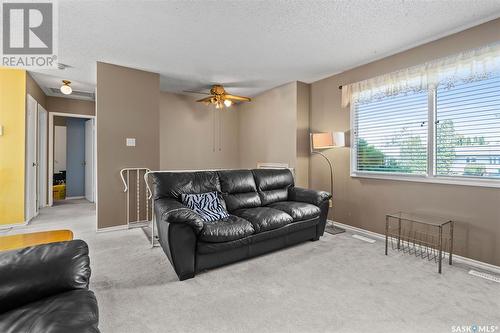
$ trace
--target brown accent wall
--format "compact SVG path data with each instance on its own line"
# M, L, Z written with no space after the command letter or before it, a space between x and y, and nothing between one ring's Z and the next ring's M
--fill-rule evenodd
M26 93L31 95L37 102L39 104L45 109L47 109L47 103L46 101L47 97L43 91L29 73L30 72L26 72Z
M69 98L49 96L46 97L47 105L46 109L49 112L67 113L93 116L96 114L95 109L95 102L93 101L80 100Z
M295 81L267 91L253 98L251 102L238 105L239 119L239 132L240 168L255 168L258 162L275 163L286 163L295 170L296 185L307 187L309 168L307 149L309 125L309 84Z
M500 266L500 189L477 187L356 178L350 177L349 169L350 165L349 149L339 149L325 151L333 162L335 169L334 207L330 215L331 219L357 227L384 234L384 214L401 210L426 213L451 217L457 222L455 247L457 254ZM347 131L350 126L350 110L341 108L341 93L337 86L358 81L425 62L434 59L454 54L467 49L477 48L489 43L500 41L500 18L484 24L409 50L350 70L313 83L311 87L311 129L317 131ZM327 164L317 156L311 158L311 171L310 184L311 188L328 190L329 178Z
M310 127L310 85L302 82L297 82L297 113L296 136L296 160L295 183L299 186L307 188L309 187L309 171L310 149L309 139Z
M164 170L185 169L205 169L228 168L238 168L239 164L238 141L238 133L239 123L238 110L234 107L227 109L219 110L196 102L196 97L182 95L164 92L160 92L160 99L159 131L160 149L160 169Z
M157 74L100 62L97 62L97 99L96 103L97 127L97 218L98 228L112 227L126 224L125 195L119 174L120 169L127 167L145 167L155 170L159 168L159 101L160 97L159 88L159 75ZM125 142L126 138L136 138L136 147L126 147Z
M244 103L238 106L240 125L239 137L240 147L240 166L244 168L255 168L258 162L268 162L287 163L291 167L295 167L296 161L296 128L297 82L292 82L287 84L274 88L259 95L253 98L251 103Z
M66 126L66 121L67 117L59 116L54 116L53 123L54 126Z

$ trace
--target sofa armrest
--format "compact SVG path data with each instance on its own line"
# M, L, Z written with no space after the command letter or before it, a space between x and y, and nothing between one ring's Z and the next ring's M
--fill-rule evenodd
M197 242L197 236L203 228L203 221L199 215L175 199L163 198L155 200L155 211L158 230L159 242L173 267L180 280L183 280L194 277L195 273L196 246Z
M290 187L288 195L288 199L291 201L295 201L308 203L313 204L319 207L323 202L332 198L332 196L330 193L323 191L319 191L307 189L296 187Z
M177 224L184 224L188 225L194 229L197 235L203 228L203 221L200 215L195 212L186 206L174 199L166 198L162 198L155 201L155 211L158 222L163 221L170 223Z
M76 289L87 289L91 273L87 244L81 240L46 244L0 253L0 314L43 298Z
M296 201L308 203L318 206L320 209L319 221L316 227L316 240L320 238L324 233L325 228L328 214L329 206L329 200L333 197L330 193L323 191L319 191L307 189L297 187L289 188L288 196L288 200L292 201Z

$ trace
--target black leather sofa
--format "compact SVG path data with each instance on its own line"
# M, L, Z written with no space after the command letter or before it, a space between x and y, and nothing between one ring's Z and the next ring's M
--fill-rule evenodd
M329 207L330 193L299 188L295 187L292 173L287 169L257 169L253 170L235 170L188 172L156 172L151 174L154 197L155 217L158 229L159 241L180 280L192 278L198 272L265 253L308 240L317 240L323 235ZM181 194L203 193L214 191L221 193L230 217L216 222L203 222L199 215L181 203Z
M75 333L86 332L90 333L99 332L98 325L98 308L96 299L92 291L88 290L90 270L87 244L80 239L67 242L52 243L5 252L0 252L0 332L5 333L41 332L48 333Z

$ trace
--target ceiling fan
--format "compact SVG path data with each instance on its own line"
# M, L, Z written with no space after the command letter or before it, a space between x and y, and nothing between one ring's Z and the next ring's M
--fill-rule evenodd
M210 93L201 92L193 91L185 91L191 93L206 94L210 96L197 100L196 102L200 102L204 103L208 105L213 104L217 109L221 109L225 107L230 107L233 103L238 102L250 102L251 98L247 97L234 95L227 93L222 85L213 85L210 90Z

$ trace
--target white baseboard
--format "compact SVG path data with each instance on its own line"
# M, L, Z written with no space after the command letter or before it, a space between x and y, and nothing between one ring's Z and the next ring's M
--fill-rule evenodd
M16 224L0 225L0 233L5 232L7 232L14 229L27 226L29 223L29 221L24 221L26 222ZM103 228L99 228L95 231L100 232L106 232L124 230L128 229L128 225L121 225L117 226Z
M125 225L113 226L114 227L99 228L96 230L98 233L105 232L115 231L124 230L128 229L128 227L125 223Z
M66 197L65 200L70 200L79 199L83 199L86 197L84 196L75 196L71 197Z
M28 225L29 223L29 221L25 221L21 223L8 224L4 225L0 225L0 232L9 230L21 227L24 227Z
M500 267L498 266L476 260L469 258L453 254L453 260L460 263L483 270L492 272L496 274L500 274ZM341 223L328 220L328 223L333 223L337 226L353 232L359 233L373 238L380 239L385 241L385 235L359 228Z
M353 234L352 237L359 240L370 243L375 243L376 241L375 239L363 236L356 233L357 234Z

